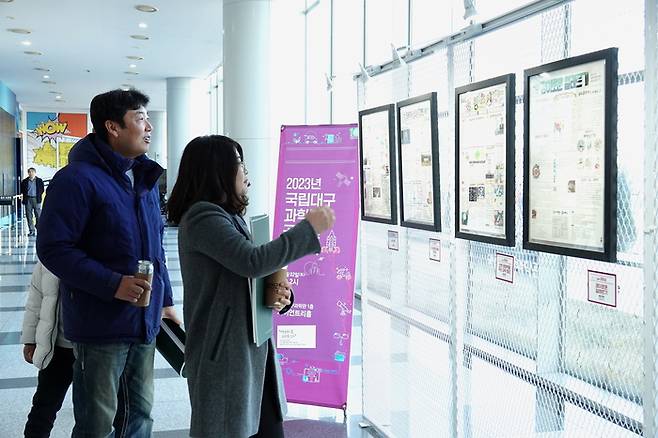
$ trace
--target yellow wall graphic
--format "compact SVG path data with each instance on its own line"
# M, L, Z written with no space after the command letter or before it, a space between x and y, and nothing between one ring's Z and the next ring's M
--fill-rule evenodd
M24 153L26 160L26 168L33 167L37 170L37 174L44 179L49 179L62 167L68 164L68 154L77 141L87 134L87 114L28 112L27 117L26 149Z

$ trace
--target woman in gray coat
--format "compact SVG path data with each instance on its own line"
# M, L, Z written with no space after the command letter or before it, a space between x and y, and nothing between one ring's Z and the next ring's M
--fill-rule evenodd
M213 135L194 139L186 147L181 159L178 176L168 204L168 216L170 221L179 225L178 240L184 291L184 318L187 335L185 357L188 386L192 408L190 436L195 437L258 438L283 437L282 423L286 405L280 370L271 339L258 348L252 340L249 279L269 275L297 259L320 250L318 235L332 226L335 219L333 211L322 207L310 211L304 220L272 242L261 246L254 245L243 217L248 201L246 194L249 184L243 162L243 151L239 144L228 137ZM275 310L285 311L291 304L290 289L268 289Z

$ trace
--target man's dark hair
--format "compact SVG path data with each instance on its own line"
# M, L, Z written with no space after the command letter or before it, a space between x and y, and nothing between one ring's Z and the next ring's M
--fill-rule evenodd
M28 172L32 170L33 171L36 173L36 169L34 167L30 167L29 169L28 167Z
M213 203L220 206L229 213L244 215L248 202L248 198L237 194L235 181L238 169L243 159L243 150L239 143L227 137L219 135L196 137L186 146L180 161L178 176L167 205L168 220L178 225L186 211L196 202L205 201Z
M94 131L98 135L107 142L108 134L104 123L109 120L119 123L120 127L125 127L123 118L127 111L137 109L148 104L149 100L148 96L135 89L125 90L117 89L95 96L92 100L90 106L90 115Z

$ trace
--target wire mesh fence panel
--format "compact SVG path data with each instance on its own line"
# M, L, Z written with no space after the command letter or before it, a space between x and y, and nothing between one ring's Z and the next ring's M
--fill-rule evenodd
M628 437L641 435L648 420L647 433L655 433L656 374L656 302L648 299L644 287L655 287L658 277L654 259L658 248L656 233L658 155L655 151L658 121L652 119L645 130L645 95L658 102L658 87L646 88L649 78L655 85L657 67L645 71L644 38L645 2L641 0L607 3L590 0L573 0L473 38L461 40L413 62L374 76L359 86L360 109L436 91L438 95L438 111L442 231L437 233L369 223L362 225L363 302L364 388L364 415L385 434L396 437ZM613 46L620 48L617 111L617 263L608 263L523 249L524 69ZM455 147L454 88L507 73L516 73L515 140L515 244L512 248L454 239ZM592 277L603 274L613 281L614 306L594 300ZM502 281L496 274L497 257L513 257L513 281ZM388 230L399 232L400 251L392 251L385 246ZM440 240L440 261L429 258L429 239ZM387 99L372 95L380 90Z

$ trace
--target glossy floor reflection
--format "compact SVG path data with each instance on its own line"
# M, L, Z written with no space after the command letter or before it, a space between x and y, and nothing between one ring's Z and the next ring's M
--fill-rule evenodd
M0 244L0 362L0 437L21 437L36 385L37 369L23 361L20 337L24 307L31 273L36 261L34 238L24 238L10 243L4 238ZM316 437L337 438L356 438L376 436L358 425L362 422L361 409L361 314L358 300L355 304L348 406L346 416L341 410L293 404L289 405L289 416L285 431L288 438ZM154 418L154 437L161 438L188 437L190 410L186 381L177 376L160 355L156 353L155 366L156 372ZM166 229L165 246L176 304L182 316L183 289L177 250L177 237L175 229ZM73 426L73 413L70 389L50 436L57 438L69 437Z

